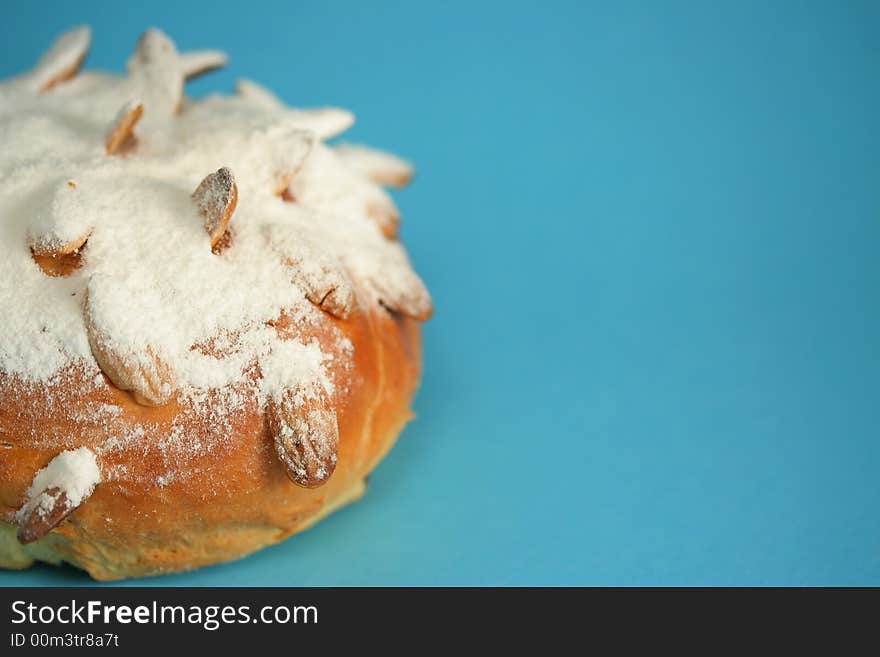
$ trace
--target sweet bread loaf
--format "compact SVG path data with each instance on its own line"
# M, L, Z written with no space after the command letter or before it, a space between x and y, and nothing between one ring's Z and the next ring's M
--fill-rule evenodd
M36 561L70 562L102 580L179 571L235 558L287 537L362 494L366 475L388 450L406 421L420 374L420 324L433 312L430 298L397 237L400 215L383 187L407 184L413 170L400 158L359 146L325 144L353 124L352 114L335 108L292 109L254 82L240 81L233 96L184 97L186 79L226 63L221 52L179 53L164 33L150 29L139 39L124 76L79 71L91 39L86 27L64 33L30 72L0 83L0 241L6 252L0 263L0 454L0 567L23 568Z

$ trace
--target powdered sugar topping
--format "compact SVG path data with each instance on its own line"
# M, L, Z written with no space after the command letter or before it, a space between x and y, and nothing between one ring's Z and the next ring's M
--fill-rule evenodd
M120 363L133 363L142 376L191 399L241 380L246 369L259 365L258 393L265 399L291 388L330 391L327 363L350 354L343 345L323 350L311 338L281 340L269 325L283 309L306 327L325 311L341 316L359 305L385 307L416 316L427 313L431 302L399 242L385 238L367 212L372 203L394 207L386 193L356 166L348 166L321 141L351 126L351 113L331 108L304 110L287 108L269 92L251 82L240 82L237 95L190 100L182 96L185 77L225 61L221 52L180 55L166 35L150 29L139 41L124 77L85 72L40 94L48 66L57 71L82 59L90 36L84 27L62 36L33 73L0 84L0 242L7 248L0 265L0 310L7 323L0 335L0 370L28 382L47 382L70 366L97 369L95 335ZM224 204L230 187L219 182L194 203L191 195L202 180L222 167L235 174L239 199L228 229L232 244L219 255L212 253L203 207ZM32 260L31 251L61 249L72 244L82 245L82 266L64 278L48 278ZM144 116L136 124L137 147L111 157L103 150L107 132L142 103ZM195 347L232 335L221 356ZM338 313L318 303L339 297ZM169 376L154 377L149 369L168 368Z

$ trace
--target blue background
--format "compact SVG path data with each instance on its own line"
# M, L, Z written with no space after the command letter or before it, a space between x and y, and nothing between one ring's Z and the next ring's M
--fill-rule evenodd
M139 33L150 24L161 27L184 49L218 47L231 54L231 66L189 85L191 94L231 90L235 77L256 78L294 105L336 104L354 110L360 121L346 137L396 151L418 163L414 186L398 194L406 245L435 298L437 315L425 328L425 374L414 421L372 479L368 496L300 536L235 563L141 583L172 585L880 584L880 129L880 4L873 2L662 2L566 3L150 2L9 3L0 22L1 76L28 68L57 32L75 23L90 22L96 35L87 66L121 70ZM83 584L89 581L74 569L44 568L0 575L0 585Z

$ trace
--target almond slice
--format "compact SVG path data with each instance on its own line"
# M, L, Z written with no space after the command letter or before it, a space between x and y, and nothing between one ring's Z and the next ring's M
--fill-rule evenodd
M229 241L228 236L224 239L230 219L236 207L238 199L238 191L232 171L227 167L223 167L217 171L205 177L193 193L192 197L204 219L204 225L210 239L212 250L218 252L227 246Z
M77 449L63 452L52 459L47 466L37 472L27 493L27 500L24 505L16 514L16 520L18 524L18 540L22 543L29 543L40 539L57 526L68 516L88 499L101 479L101 474L94 453L85 446Z
M89 342L93 354L100 368L117 387L123 390L130 391L135 401L143 406L160 406L168 403L174 392L174 378L168 365L149 347L141 354L131 354L123 355L110 349L107 341L101 342L96 339L92 332L88 332Z
M225 52L214 50L204 50L187 52L179 54L180 62L185 79L189 80L208 72L214 70L224 67L228 62L228 57Z
M36 91L42 93L71 78L77 73L88 52L91 39L91 29L86 26L79 26L60 34L50 47L42 56L29 76L31 87Z
M129 101L120 110L106 136L105 143L106 154L113 155L122 149L129 150L135 142L134 127L141 118L144 111L143 103L137 101Z
M284 262L291 269L293 281L303 289L309 301L318 306L323 310L337 318L346 319L352 316L356 311L358 306L356 294L352 285L347 276L338 269L331 267L325 263L304 267L301 259L289 259Z
M254 106L264 109L273 110L282 108L284 104L273 92L255 82L245 79L236 80L235 89L237 96Z
M301 288L306 297L314 304L335 317L346 319L358 312L358 297L350 277L341 262L328 253L318 240L311 239L307 236L283 227L276 226L268 229L266 235L285 266L289 269L292 282Z
M82 266L82 254L80 250L76 250L70 253L38 254L32 250L32 258L37 265L45 275L52 277L67 277Z
M335 317L343 319L347 319L353 315L357 307L357 299L352 287L345 285L342 285L332 288L323 295L312 293L307 293L307 298L326 312Z
M433 305L430 295L420 278L411 270L401 267L398 272L390 273L381 280L374 278L369 282L378 295L380 304L390 311L421 321L427 321L433 314Z
M390 153L356 144L339 144L334 147L335 153L348 167L377 184L384 186L399 188L406 186L411 180L414 174L414 168L410 163Z
M298 170L280 172L273 193L284 201L287 202L295 202L295 197L291 191L290 186L298 171Z
M76 508L69 503L66 493L56 486L46 489L36 497L29 513L22 514L20 519L17 537L19 542L25 544L33 542L41 538L57 526Z
M76 206L81 204L80 194L74 181L68 180L41 190L39 194L40 210L34 213L31 218L32 223L28 227L28 239L32 256L37 265L49 276L66 276L81 265L81 252L92 232L93 227L87 223L88 219L75 211Z
M336 136L348 130L356 121L354 115L346 110L332 107L310 109L288 109L285 113L286 121L292 126L313 132L319 140L325 140Z
M336 468L339 437L336 414L327 395L322 390L317 394L307 394L302 390L284 390L277 398L269 400L267 407L268 428L273 438L277 456L284 466L288 476L294 483L306 488L315 488L325 483Z
M156 121L179 112L182 105L184 81L183 69L178 52L170 38L158 29L149 29L142 34L138 41L134 52L128 62L129 83L133 85L134 94L141 98L150 109L149 121Z
M45 238L33 241L31 245L33 255L54 257L62 255L74 254L82 249L91 234L92 230L91 227L87 232L72 240L66 242Z
M91 230L75 240L64 243L45 241L36 242L30 246L33 260L47 276L60 277L68 276L82 265L82 251L91 233Z
M400 217L396 208L392 205L382 202L372 202L367 204L366 213L371 220L375 222L381 232L387 239L392 240L396 239L399 233Z
M290 186L296 176L300 171L312 152L315 144L315 137L313 133L295 128L285 128L278 134L274 136L268 146L267 160L275 172L273 183L273 193L287 201L291 201L293 197Z
M143 406L161 406L168 402L176 391L176 378L171 367L151 345L139 352L122 352L116 343L103 331L99 328L87 292L85 296L84 315L87 338L93 355L99 367L115 386L122 390L130 391L136 401Z
M300 109L287 108L284 113L285 120L288 124L299 129L313 132L318 139L323 140L328 139L344 132L354 124L355 118L351 112L343 109L331 107ZM238 97L255 107L267 110L278 110L286 107L284 102L273 93L258 83L245 79L239 79L236 83L236 93Z

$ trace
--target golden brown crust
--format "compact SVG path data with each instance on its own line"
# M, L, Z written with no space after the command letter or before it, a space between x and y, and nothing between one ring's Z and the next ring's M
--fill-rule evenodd
M420 333L417 321L379 309L342 319L323 313L314 337L324 346L336 342L340 331L354 346L350 367L334 362L330 369L336 391L331 401L338 423L338 457L333 474L318 488L304 488L292 483L276 453L265 412L254 399L231 415L222 441L213 440L214 448L187 462L185 477L158 484L170 464L160 441L173 422L186 418L186 439L210 443L217 430L210 413L188 414L185 400L177 398L162 406L144 407L115 385L92 387L86 379L95 375L72 367L62 386L37 387L0 373L0 520L13 523L35 473L63 450L86 446L95 451L106 480L96 487L90 498L43 538L27 546L14 545L5 552L0 541L0 567L24 567L33 559L71 562L101 580L175 572L239 557L302 530L335 508L360 495L366 475L384 455L411 414L409 408L420 374ZM140 439L108 451L101 448L109 438L106 425L84 412L97 403L120 407L124 423L150 428ZM280 337L301 337L300 330L282 317L274 326Z

